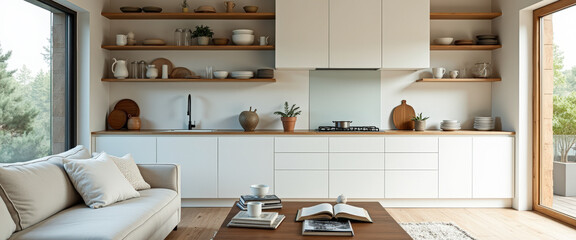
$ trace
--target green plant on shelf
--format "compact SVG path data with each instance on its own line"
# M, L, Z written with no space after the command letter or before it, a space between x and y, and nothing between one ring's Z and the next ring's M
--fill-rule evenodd
M192 36L193 38L202 37L212 37L214 33L213 32L210 28L209 26L199 25L201 26L196 26L194 31L192 32Z
M420 113L418 114L411 119L413 121L424 121L430 118L428 117L424 117L423 118L422 113Z
M274 112L274 114L279 115L282 117L296 117L296 116L301 114L302 110L298 111L300 108L301 107L297 107L296 104L293 104L290 108L288 102L286 101L284 105L284 112L278 111Z

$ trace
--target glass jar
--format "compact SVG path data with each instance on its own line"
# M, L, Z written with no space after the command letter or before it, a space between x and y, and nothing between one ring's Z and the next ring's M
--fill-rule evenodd
M147 68L146 69L147 63L143 60L142 60L138 62L138 78L146 78L146 74Z
M130 78L132 78L137 79L138 77L138 63L137 61L133 61L130 63L130 67L129 74Z
M472 74L474 77L481 78L486 78L490 77L492 73L492 69L490 63L476 63L472 70Z
M180 28L177 28L175 31L174 36L175 46L184 46L184 29Z
M192 30L190 29L184 29L184 46L191 46L192 44Z

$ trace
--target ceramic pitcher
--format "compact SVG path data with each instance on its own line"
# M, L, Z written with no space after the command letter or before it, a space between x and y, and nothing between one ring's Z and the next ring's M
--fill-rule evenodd
M146 77L148 77L150 79L154 79L158 77L158 69L154 66L156 65L148 65L147 68Z
M114 62L111 67L112 67L112 71L114 75L117 79L123 79L127 77L128 77L128 71L127 67L126 62L125 60L118 60L114 58L113 57Z

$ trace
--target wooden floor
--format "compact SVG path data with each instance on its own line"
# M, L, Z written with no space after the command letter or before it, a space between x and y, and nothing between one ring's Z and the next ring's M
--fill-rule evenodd
M451 222L457 225L479 240L493 240L497 239L508 240L518 239L527 240L576 240L576 230L566 225L557 222L532 211L518 211L511 209L473 208L462 209L454 208L436 208L432 209L418 208L385 208L398 222ZM179 239L194 240L208 240L212 238L231 208L182 208L182 220L177 231L172 232L166 239L171 240Z
M553 204L551 208L555 210L563 213L567 215L574 216L576 217L576 197L567 197L555 195L553 197Z

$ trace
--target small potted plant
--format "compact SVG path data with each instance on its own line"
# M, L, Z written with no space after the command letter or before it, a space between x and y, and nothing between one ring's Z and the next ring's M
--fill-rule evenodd
M297 107L294 103L290 108L288 102L286 101L284 105L284 112L278 111L274 112L274 114L282 116L281 117L281 119L283 126L285 132L292 132L294 131L295 123L297 118L296 116L301 114L301 110L299 111L300 107Z
M183 2L179 5L181 5L182 11L183 12L185 13L189 11L189 5L187 4L187 0L183 0Z
M422 113L419 113L411 119L411 120L415 122L415 130L418 131L424 131L426 128L426 120L430 118L428 117L424 117L423 118Z
M211 37L212 37L214 33L213 32L210 28L209 26L199 25L201 26L196 26L194 31L192 32L192 36L193 38L197 38L198 42L198 45L208 45Z

